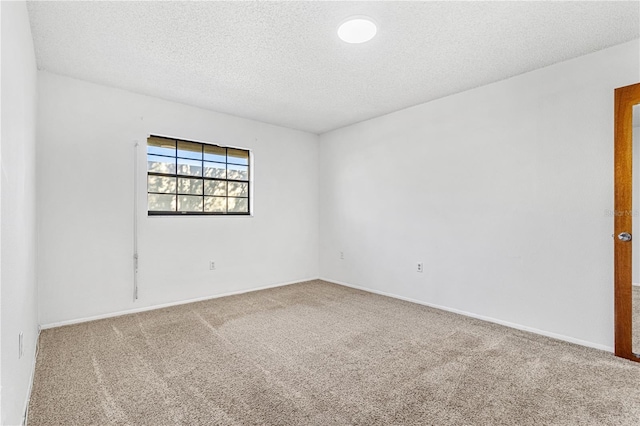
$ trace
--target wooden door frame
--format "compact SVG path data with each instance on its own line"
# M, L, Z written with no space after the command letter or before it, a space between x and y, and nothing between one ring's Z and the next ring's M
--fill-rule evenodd
M624 232L632 233L633 206L632 201L632 180L633 152L632 117L633 105L640 104L640 83L615 89L614 136L614 188L615 192L614 201L614 309L615 335L615 354L621 357L640 362L640 357L633 354L632 345L632 243L619 240L617 236Z

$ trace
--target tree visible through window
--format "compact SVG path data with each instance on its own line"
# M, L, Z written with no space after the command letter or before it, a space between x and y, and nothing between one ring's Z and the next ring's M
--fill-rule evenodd
M152 136L147 139L147 161L148 215L218 215L223 214L236 215L248 215L250 187L249 176L249 151L240 149L180 140Z

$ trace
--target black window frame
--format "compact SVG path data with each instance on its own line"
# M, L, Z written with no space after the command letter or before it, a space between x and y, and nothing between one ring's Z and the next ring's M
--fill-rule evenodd
M252 160L251 151L247 149L221 145L155 135L150 135L147 139L147 180L147 210L148 216L251 216L252 212L252 187L251 176ZM174 195L176 199L176 211L170 211L149 210L149 194L168 195ZM175 178L175 192L150 192L149 187L149 176L154 176ZM149 155L158 157L173 158L175 166L175 173L164 173L149 170ZM175 152L174 156L159 154L149 153L149 139L161 139L173 142L175 146ZM180 195L185 196L202 196L203 211L178 211ZM202 194L180 193L179 178L202 180L203 189ZM193 161L200 161L202 170L200 176L179 174L178 159ZM179 156L179 151L178 147L180 142L201 145L202 158L198 160L191 158ZM204 211L205 201L206 196L227 198L226 212L210 212ZM211 177L205 177L204 163L224 164L227 171L225 178ZM206 195L204 189L206 181L221 181L226 182L226 195ZM205 160L205 146L211 146L225 150L225 162ZM228 212L228 198L247 198L247 212ZM229 182L247 184L247 197L229 197ZM228 178L228 165L247 167L247 180L233 179ZM247 164L229 162L228 149L246 152Z

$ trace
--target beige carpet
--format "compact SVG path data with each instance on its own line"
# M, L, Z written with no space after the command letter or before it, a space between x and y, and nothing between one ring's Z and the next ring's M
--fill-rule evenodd
M43 331L41 339L28 425L510 425L640 425L640 366L606 353L421 306L319 281L312 282Z

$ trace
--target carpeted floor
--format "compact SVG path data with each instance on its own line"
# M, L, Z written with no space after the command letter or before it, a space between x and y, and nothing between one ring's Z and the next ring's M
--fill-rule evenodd
M28 425L467 425L640 425L640 365L594 350L414 304L318 281L304 283L149 312L42 331Z

